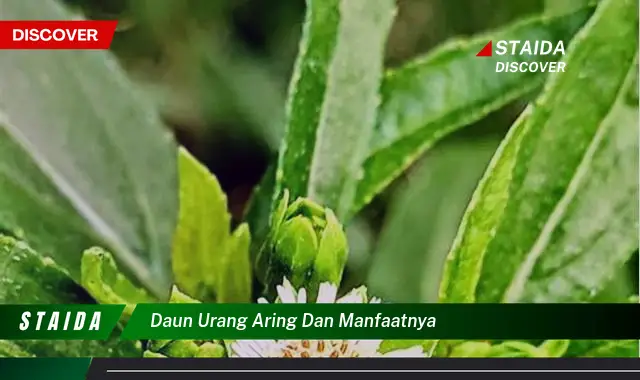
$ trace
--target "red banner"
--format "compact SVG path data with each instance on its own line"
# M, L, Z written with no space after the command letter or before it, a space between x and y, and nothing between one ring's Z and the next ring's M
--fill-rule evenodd
M0 21L0 49L10 49L14 50L29 49L56 49L79 50L104 50L110 47L118 21L82 21Z

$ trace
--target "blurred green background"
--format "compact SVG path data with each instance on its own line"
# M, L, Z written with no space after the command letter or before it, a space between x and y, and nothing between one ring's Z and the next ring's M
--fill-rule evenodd
M283 130L284 101L298 45L305 8L305 0L66 0L67 4L94 19L116 19L121 20L111 48L132 78L154 102L177 138L217 176L228 195L231 211L237 221L241 219L252 189L260 180L270 162L274 160ZM375 294L393 302L435 302L443 262L468 201L494 150L527 101L523 99L456 133L430 151L347 227L351 249L344 287L366 283ZM589 0L398 0L398 14L388 42L386 61L388 67L397 66L453 37L462 37L493 28L530 14L545 12L562 12ZM622 302L638 289L638 253L598 300L604 302Z

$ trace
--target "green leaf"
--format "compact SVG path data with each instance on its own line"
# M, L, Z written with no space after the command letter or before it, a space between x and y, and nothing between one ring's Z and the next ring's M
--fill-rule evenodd
M225 349L222 341L212 340L151 340L147 342L143 356L146 357L162 358L171 357L223 357L225 353ZM199 301L193 299L181 292L178 288L174 286L171 293L169 303L199 303Z
M12 341L0 340L0 358L4 357L15 358L35 357L35 355L22 349L19 345Z
M565 355L570 344L570 340L547 340L541 344L540 349L543 351L544 357L561 357Z
M449 42L422 57L418 58L399 68L389 70L384 77L381 91L382 101L369 154L364 165L364 176L359 183L351 215L356 213L382 191L428 149L446 136L467 125L474 123L511 102L532 92L543 84L547 74L538 72L495 73L496 62L552 61L557 60L557 56L510 56L476 57L477 53L491 40L535 40L564 41L565 45L586 21L594 8L587 7L568 13L555 16L537 16L468 40L462 39Z
M183 291L196 299L205 300L210 300L214 298L217 276L221 271L220 253L225 251L229 233L231 217L228 212L226 196L215 177L189 153L183 148L179 148L180 208L178 222L174 238L173 251L173 271L176 284Z
M521 117L511 129L501 144L490 163L485 175L478 185L462 220L460 227L467 235L462 237L460 230L453 243L452 249L447 257L440 285L439 297L442 302L475 302L475 290L483 263L481 253L492 237L490 232L492 227L498 224L503 214L508 195L507 193L515 160L523 133L522 125L526 119L526 115Z
M597 294L637 248L638 208L627 206L638 203L637 162L638 140L637 97L631 101L628 92L636 81L637 30L638 14L635 2L628 0L603 1L592 18L573 41L565 58L567 70L550 78L543 94L521 117L500 147L470 204L447 262L439 298L445 302L550 302L587 301Z
M492 347L491 343L482 341L469 341L467 342L462 342L454 346L451 350L451 352L446 356L451 357L459 357L463 358L480 357L487 357L491 352Z
M543 356L541 350L537 347L530 344L526 342L516 341L506 341L492 346L490 351L487 355L487 357L539 357Z
M81 284L99 303L106 304L126 304L123 314L127 320L138 303L147 303L158 302L155 298L151 296L144 290L131 283L127 277L119 271L118 267L111 254L98 246L87 250L83 253L81 269Z
M555 14L565 12L569 10L573 9L578 5L586 5L595 3L600 0L545 0L544 9L545 7L545 13Z
M246 209L244 217L249 226L253 238L251 240L251 261L255 264L261 248L268 236L269 232L269 226L271 211L271 206L275 185L275 165L271 165L267 170L260 182L254 189ZM261 274L255 273L260 278Z
M107 245L125 269L156 295L167 297L171 283L170 261L171 241L177 215L178 188L174 141L163 125L153 106L143 101L109 53L100 51L17 51L0 55L0 144L3 148L0 154L0 191L4 199L0 213L0 223L11 230L24 230L26 238L37 251L51 255L79 281L81 252L93 245ZM19 0L7 0L2 2L2 19L71 19L76 17L52 0L43 1L36 7ZM27 173L11 167L12 161L18 161ZM41 219L46 225L37 226Z
M438 341L432 340L383 340L380 345L378 351L383 354L398 350L408 349L415 346L420 346L423 348L423 352L431 354L437 342Z
M8 237L0 236L0 265L3 269L0 279L0 304L57 304L94 303L95 301L60 268L50 259L44 258L30 248L27 244ZM133 341L119 341L115 336L107 341L85 341L63 340L52 341L44 340L0 341L0 356L7 355L14 355L19 356L32 355L46 357L76 357L81 356L106 357L141 356L141 348L139 342Z
M200 303L200 301L192 298L182 292L178 287L174 285L170 296L169 303Z
M639 354L639 340L576 340L571 342L566 356L573 357L630 357L637 358Z
M251 269L249 261L249 232L246 225L242 225L231 235L231 218L227 209L227 199L215 176L182 147L179 152L180 196L180 208L178 225L174 236L173 257L173 271L177 286L188 295L198 300L209 301L216 299L221 302L249 302L251 294Z
M250 302L252 293L252 275L249 251L251 238L248 226L247 224L242 224L232 234L226 250L221 260L222 264L222 269L217 288L216 300L221 303L242 302Z
M322 233L319 241L317 253L313 265L313 269L310 280L310 287L312 290L319 289L320 284L327 282L339 286L341 282L348 255L348 241L343 227L330 209L326 209L325 212L326 225Z
M77 271L73 277L79 279L79 262L82 251L96 244L99 238L95 233L75 211L71 204L59 193L29 157L7 134L0 124L0 195L0 227L19 239L24 240L44 254L54 257L59 264L72 270L77 266Z
M638 292L638 287L634 278L638 278L638 263L632 259L627 262L625 266L619 269L608 284L590 301L594 303L609 303L634 302L629 300L630 295Z
M268 216L268 229L264 235L264 241L260 242L259 250L257 253L254 266L257 279L263 284L268 284L274 280L272 275L274 268L274 262L273 257L275 244L278 240L278 234L285 217L289 203L289 192L285 189L279 200Z
M368 286L373 293L390 302L437 302L437 290L443 263L453 240L467 204L497 144L496 138L465 142L458 142L440 145L430 152L414 171L408 174L407 183L395 192L373 256L368 276Z
M493 345L487 341L467 341L461 342L452 347L448 357L511 357L509 358L519 357L540 358L545 357L562 357L565 353L569 345L570 340L548 340L543 342L539 347L526 342L520 341L504 341Z
M301 44L291 83L287 109L287 122L276 175L276 193L281 194L284 189L288 189L292 199L307 197L334 210L340 219L350 210L363 163L374 128L386 39L394 16L395 4L394 0L307 0L307 14Z

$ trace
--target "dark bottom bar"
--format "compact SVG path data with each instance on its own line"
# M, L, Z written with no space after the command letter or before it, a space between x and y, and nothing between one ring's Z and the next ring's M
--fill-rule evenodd
M217 372L199 373L109 373L100 379L119 380L173 380L177 379L186 380L210 380L214 377L218 380L227 380L257 376L277 376L279 380L328 380L352 380L355 376L378 380L390 380L389 376L394 376L394 380L399 376L403 379L418 380L463 379L490 380L494 379L505 380L522 379L526 380L531 379L554 379L599 380L606 376L612 379L637 380L640 373L621 372L617 373L605 372L498 372L467 372L452 371L448 372L396 372L386 373L376 372L372 373L350 372L329 373L317 372L311 373L289 372L271 372L267 373L245 372L221 373ZM93 380L93 377L88 377L87 380Z
M391 380L397 380L398 376L409 379L459 379L463 378L476 379L556 379L602 379L605 375L610 379L640 379L640 360L636 359L441 359L385 359L93 359L87 376L88 380L165 380L233 379L267 375L270 379L277 375L280 380L353 380L354 376Z

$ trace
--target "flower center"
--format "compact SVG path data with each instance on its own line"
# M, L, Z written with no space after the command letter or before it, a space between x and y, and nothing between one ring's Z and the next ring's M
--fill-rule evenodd
M355 348L354 344L347 340L292 340L290 341L284 341L281 347L277 349L273 356L277 357L294 358L328 357L332 358L345 357L358 357L359 355Z

